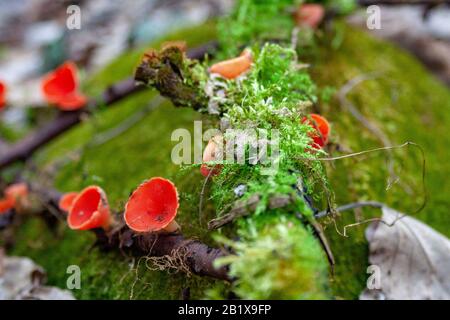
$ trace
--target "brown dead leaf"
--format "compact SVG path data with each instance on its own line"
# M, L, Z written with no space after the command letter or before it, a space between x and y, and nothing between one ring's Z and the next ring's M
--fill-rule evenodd
M371 265L377 265L380 269L380 289L367 289L361 294L360 299L378 299L382 298L389 299L419 300L428 299L450 299L450 242L448 238L418 220L387 207L383 207L383 222L379 221L371 224L366 230L366 237L369 242L369 261Z
M45 272L40 266L34 263L31 259L23 257L9 257L3 256L0 260L0 268L2 271L0 275L0 300L21 300L25 299L42 300L73 300L74 298L71 292L67 290L62 290L55 287L42 286L46 279Z

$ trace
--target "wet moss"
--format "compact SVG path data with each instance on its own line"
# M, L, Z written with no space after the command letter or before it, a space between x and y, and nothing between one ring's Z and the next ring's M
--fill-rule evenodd
M100 145L93 146L89 144L95 136L115 128L125 119L149 104L156 96L153 91L149 90L137 94L97 113L91 118L65 134L40 151L34 158L41 170L54 171L54 186L61 191L79 190L90 184L98 184L106 190L110 204L117 213L123 210L124 204L132 190L144 180L153 176L162 176L173 180L179 189L181 201L177 220L182 226L186 236L195 236L211 244L210 236L204 232L206 225L200 225L198 217L198 204L203 178L195 168L181 171L171 162L170 153L175 143L170 140L172 131L177 128L185 128L193 132L193 121L202 118L200 114L185 108L175 108L164 100L128 130ZM210 279L156 271L148 270L142 259L137 273L131 268L138 263L118 253L106 253L91 247L95 238L90 232L76 232L69 230L62 224L56 238L39 219L33 219L22 224L16 234L16 244L9 254L29 256L46 269L49 275L49 284L65 288L68 275L65 271L70 264L78 264L82 272L82 289L73 291L77 298L88 299L179 299L183 289L189 287L192 298L202 298L205 290L215 282ZM97 94L108 85L133 74L133 70L144 49L122 55L109 66L86 83L86 91L93 95ZM213 37L212 28L207 24L169 37L167 39L186 39L189 46L196 46ZM212 216L211 206L206 206L203 211L205 221Z
M410 55L385 42L373 39L365 33L341 25L343 38L339 48L330 47L333 39L325 39L311 59L313 78L320 87L332 86L338 89L353 77L375 71L382 73L377 79L365 81L352 90L348 97L362 112L383 130L394 144L409 140L418 143L424 148L427 158L427 188L430 196L426 208L415 216L448 236L450 219L447 213L450 184L445 178L450 175L446 151L449 141L446 128L450 121L450 92L436 80ZM155 92L145 91L121 102L109 109L100 111L94 117L70 131L35 156L36 161L42 170L63 159L68 160L55 173L54 185L62 191L77 190L93 182L104 187L114 210L120 211L130 192L144 179L157 175L173 179L182 193L181 201L180 223L188 236L196 236L209 243L213 240L198 219L198 199L203 180L197 169L193 168L182 171L170 162L170 152L174 143L169 140L172 130L180 127L192 129L193 120L202 117L189 109L176 109L167 102L150 112L128 131L96 147L87 145L94 135L109 130L147 104L155 96ZM146 269L142 260L136 283L136 273L129 268L133 260L126 259L119 253L104 253L95 248L89 249L94 239L91 233L70 231L62 224L54 235L39 219L31 219L17 229L16 244L10 254L29 256L46 269L49 275L49 284L64 287L67 279L66 268L71 264L80 265L82 272L82 289L74 292L77 298L86 299L105 298L128 299L133 291L132 298L147 299L180 299L183 288L190 287L192 298L203 298L205 290L214 286L214 281L197 277L188 278L183 274L175 275ZM361 158L338 161L326 167L338 204L365 199L384 201L396 208L410 214L422 201L420 152L413 149L403 149L395 152L396 171L401 180L386 192L386 154L380 154ZM365 285L367 261L367 245L363 235L365 225L350 230L348 239L338 235L333 225L329 224L326 231L337 261L336 274L332 283L336 298L356 298ZM333 129L332 139L343 147L356 151L380 146L380 142L350 115L343 111L335 99L320 103L320 111L331 121ZM136 50L122 56L86 83L85 91L91 95L99 94L108 84L131 75L144 50ZM169 37L173 39L186 39L191 46L215 37L210 24ZM337 223L340 230L345 224L355 222L355 216L347 211ZM204 222L214 215L211 203L205 199ZM81 147L83 151L79 160L68 157L72 151ZM364 217L369 217L379 213L373 210L363 210Z
M450 232L450 218L448 214L450 183L447 178L450 172L447 148L450 138L446 132L450 121L450 91L431 75L415 58L393 45L374 38L362 31L339 24L339 28L344 32L343 43L335 50L325 43L333 43L330 38L325 39L314 58L312 72L314 80L321 86L331 86L338 90L349 80L362 75L374 74L376 78L361 82L348 94L348 98L363 114L386 134L394 146L409 141L419 144L424 150L426 157L426 184L428 199L425 209L418 213L414 214L424 201L424 194L422 182L422 156L417 148L409 147L392 152L395 172L399 180L388 189L387 153L379 153L368 156L336 161L326 167L338 205L361 200L376 200L384 202L399 210L412 215L448 236ZM365 285L367 263L367 244L363 234L366 224L348 230L349 238L344 238L336 232L333 224L328 224L327 234L337 261L334 291L337 298L356 298ZM334 141L350 151L357 151L383 146L380 142L360 123L339 105L337 98L320 105L320 110L332 123ZM339 231L347 224L355 222L358 217L351 212L344 212L338 222ZM360 219L381 215L379 210L363 209Z

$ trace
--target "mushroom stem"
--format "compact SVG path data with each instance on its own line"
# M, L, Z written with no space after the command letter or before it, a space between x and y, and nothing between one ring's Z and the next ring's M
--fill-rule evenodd
M105 222L101 227L103 230L108 231L114 228L112 227L115 226L117 224L114 218L110 216L109 216L107 220Z
M174 233L180 230L181 230L181 228L179 224L174 220L172 220L163 230L170 233Z

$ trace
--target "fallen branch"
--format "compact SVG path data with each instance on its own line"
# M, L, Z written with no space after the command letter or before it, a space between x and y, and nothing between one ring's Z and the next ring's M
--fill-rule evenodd
M27 159L38 149L71 128L82 120L82 117L98 106L109 106L143 89L144 85L136 85L134 78L130 77L111 86L106 89L99 100L90 102L86 110L70 112L61 112L55 120L27 136L22 140L10 146L3 151L0 156L0 170L17 161L23 161ZM194 59L201 59L204 55L212 50L215 46L215 42L211 42L188 51L187 55Z
M184 46L175 43L165 47L159 51L152 49L145 53L141 62L135 72L135 80L140 83L156 88L162 96L169 98L176 107L189 107L198 110L206 105L208 100L205 91L199 87L200 81L192 70L192 65L197 62L185 57Z
M241 217L247 216L255 212L258 205L261 200L260 196L258 194L254 194L248 199L244 201L236 201L234 208L224 215L212 220L208 224L208 229L212 230L217 229ZM293 202L294 200L291 196L285 195L277 195L279 196L274 196L269 200L268 209L276 209L285 207Z
M211 220L208 224L208 229L212 230L217 229L237 219L238 218L248 216L254 213L261 199L258 194L255 194L245 201L237 201L233 209L228 213L218 218ZM320 224L313 219L304 220L300 214L300 218L311 226L316 236L319 240L326 254L333 273L334 271L335 260L330 247ZM275 209L284 208L291 204L295 201L294 197L290 195L277 195L269 198L268 209Z
M218 258L225 256L227 252L218 248L213 248L197 240L185 238L182 234L176 233L136 233L127 227L121 217L119 226L107 232L102 229L92 229L97 237L97 243L103 250L112 250L117 249L126 250L137 256L152 256L156 257L171 256L177 252L183 251L183 265L187 266L191 273L201 276L208 276L217 279L231 281L231 279L228 275L228 270L225 266L218 268L214 268L214 261ZM53 207L53 214L57 214L59 219L66 219L66 214L62 212L58 209L58 204L62 194L55 190L44 188L38 184L31 184L30 188L33 194L38 197L41 203Z

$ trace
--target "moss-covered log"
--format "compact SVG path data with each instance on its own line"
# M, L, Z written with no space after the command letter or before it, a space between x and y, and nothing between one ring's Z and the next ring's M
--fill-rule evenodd
M362 74L381 71L381 77L361 83L351 91L348 97L361 111L384 131L394 144L410 140L423 145L427 158L427 188L430 196L426 208L416 216L447 236L450 223L448 216L449 168L446 164L446 146L450 142L446 130L450 122L449 107L450 95L447 89L430 75L414 58L391 45L339 23L336 27L338 32L323 39L304 59L312 62L313 79L322 87L340 89L347 81ZM107 191L111 204L117 211L121 210L131 190L149 176L161 175L173 179L181 192L180 221L187 236L197 236L206 243L213 244L205 222L216 217L214 207L207 201L202 217L198 217L198 201L203 181L195 168L178 173L179 167L171 163L169 155L173 144L170 140L171 130L181 127L191 129L193 120L202 119L215 122L188 109L176 109L166 102L145 116L141 121L121 135L93 148L88 143L95 135L115 127L151 100L155 92L140 92L132 98L120 102L118 108L102 111L92 119L74 128L34 157L40 169L54 171L55 177L48 182L63 191L78 190L91 183L101 184ZM146 269L143 263L113 252L105 253L96 248L88 249L96 239L93 234L72 232L62 224L52 233L40 219L31 219L19 227L11 240L13 245L8 254L28 255L48 271L50 284L64 287L67 279L66 269L69 264L78 264L82 271L82 289L74 293L79 298L180 298L184 288L189 287L193 298L204 297L206 291L216 285L227 286L221 282ZM386 191L387 172L384 154L366 158L362 162L355 158L335 162L327 168L329 178L335 192L337 204L366 199L386 202L404 212L413 212L423 199L421 180L421 157L411 149L403 149L395 154L396 169L401 180ZM332 282L333 295L338 298L356 298L366 283L367 245L363 235L364 225L351 229L348 238L341 237L331 224L326 230L336 261L336 273ZM331 120L334 134L332 140L341 150L356 151L379 146L379 141L349 114L340 109L338 100L327 100L325 94L319 98L320 111ZM92 79L86 87L91 95L113 82L131 74L144 49L125 54ZM215 38L210 25L196 30L172 36L171 39L186 39L190 47L207 38ZM338 228L362 218L347 213L337 220ZM365 210L359 213L368 218L378 212ZM82 148L83 152L71 158L72 151ZM261 227L261 233L271 232ZM227 229L225 233L234 233ZM305 292L311 292L309 286Z

